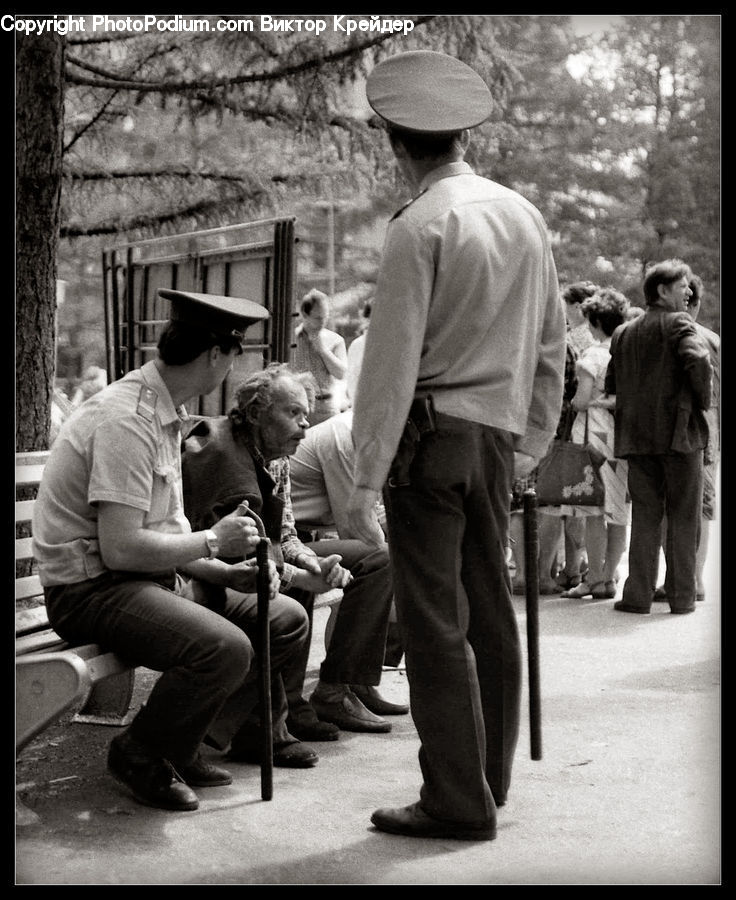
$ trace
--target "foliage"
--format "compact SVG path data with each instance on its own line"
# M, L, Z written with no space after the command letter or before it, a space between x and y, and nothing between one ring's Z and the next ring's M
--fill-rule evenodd
M719 284L719 19L715 16L623 16L620 26L590 40L576 37L569 16L553 15L405 16L417 23L410 35L355 31L351 36L327 29L322 33L158 33L68 37L60 267L69 285L59 328L79 366L102 362L99 344L101 315L99 254L102 244L222 225L274 215L297 214L304 247L319 270L304 273L299 288L326 281L325 232L328 208L334 216L335 288L340 293L372 281L387 219L409 197L387 155L383 134L364 99L363 78L378 60L396 51L422 48L450 52L475 67L491 86L495 103L492 118L475 133L468 160L478 171L520 191L541 209L552 232L561 282L587 278L623 289L633 302L641 302L640 278L646 261L676 254L688 260L706 281L705 323L718 328ZM340 306L338 327L350 338L359 323L358 300ZM583 64L573 76L571 56Z

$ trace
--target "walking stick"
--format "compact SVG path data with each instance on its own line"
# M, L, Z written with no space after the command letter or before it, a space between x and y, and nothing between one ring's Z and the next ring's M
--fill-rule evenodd
M526 610L527 616L526 624L528 657L529 705L531 759L537 761L542 759L540 674L539 667L539 575L538 566L539 544L536 491L528 488L523 494L524 539L525 549Z
M256 550L256 558L258 567L257 584L257 627L259 638L259 700L262 737L261 756L261 791L262 801L271 800L273 795L273 746L271 693L270 636L269 607L270 583L269 558L270 540L262 536Z

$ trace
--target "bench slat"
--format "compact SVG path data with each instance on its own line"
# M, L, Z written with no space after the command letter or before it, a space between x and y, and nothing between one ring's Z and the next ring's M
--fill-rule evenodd
M38 574L15 579L15 597L16 601L37 597L43 597L43 589Z
M16 612L15 619L15 631L16 635L22 635L50 628L47 613L45 606L41 606L30 609L27 609Z
M52 650L65 650L68 646L54 631L50 630L40 632L27 634L16 638L15 645L15 657Z
M30 522L32 519L35 500L26 500L24 501L16 501L15 506L15 520L16 524L24 522Z
M16 454L15 458L16 466L39 465L43 465L47 462L50 455L51 450L42 450L38 451L21 451Z
M15 475L16 487L30 487L39 485L44 471L44 465L16 465Z
M15 557L16 561L28 560L33 558L32 545L32 538L28 537L24 538L20 538L16 540L15 549Z

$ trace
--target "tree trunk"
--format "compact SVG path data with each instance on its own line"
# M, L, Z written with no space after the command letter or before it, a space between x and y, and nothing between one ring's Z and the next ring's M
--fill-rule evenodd
M57 252L59 231L63 125L63 71L65 47L64 38L54 33L28 36L22 32L17 35L16 54L16 451L48 448L55 365Z

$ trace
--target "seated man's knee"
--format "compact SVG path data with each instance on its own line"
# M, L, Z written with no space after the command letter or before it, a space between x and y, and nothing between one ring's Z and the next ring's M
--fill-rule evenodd
M298 641L306 639L309 629L309 616L303 605L293 598L279 593L269 606L269 616L272 638L278 637Z

